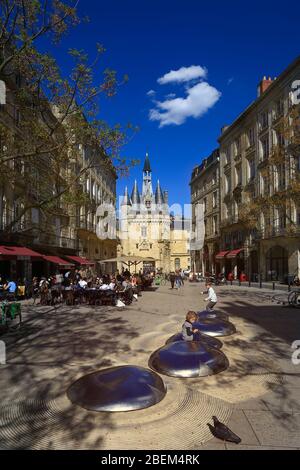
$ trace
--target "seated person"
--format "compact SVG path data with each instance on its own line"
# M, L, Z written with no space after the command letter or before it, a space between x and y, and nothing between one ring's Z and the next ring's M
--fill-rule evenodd
M81 289L85 289L87 286L87 282L86 278L82 278L84 279L80 279L78 283L78 284Z
M16 293L17 287L16 283L13 281L9 281L9 279L7 283L4 287L4 290L8 291L8 293L14 295Z
M100 286L100 290L110 290L114 291L116 286L116 283L114 279L113 278L110 282L107 280Z
M195 334L199 332L199 330L193 328L193 323L197 321L197 316L196 312L192 311L189 311L186 316L186 320L182 326L182 336L183 340L188 341L192 341L196 339Z

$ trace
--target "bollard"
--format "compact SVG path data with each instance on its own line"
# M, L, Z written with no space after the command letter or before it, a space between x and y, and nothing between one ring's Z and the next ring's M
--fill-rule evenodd
M275 290L275 282L273 282L272 285L272 289Z
M262 288L262 280L260 276L259 287Z
M248 282L248 286L251 287L251 281L249 280Z
M233 281L232 280L230 281L231 287L233 285Z
M241 286L241 280L239 278L239 286Z
M291 290L291 284L289 280L288 285L288 292L292 291Z

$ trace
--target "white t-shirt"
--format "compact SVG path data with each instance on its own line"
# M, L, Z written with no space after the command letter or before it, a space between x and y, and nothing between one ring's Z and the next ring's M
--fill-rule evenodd
M213 288L211 286L208 290L208 297L204 300L208 300L212 302L217 302L217 297L215 292Z
M80 280L79 283L78 283L81 288L85 288L87 286L87 282L84 280Z

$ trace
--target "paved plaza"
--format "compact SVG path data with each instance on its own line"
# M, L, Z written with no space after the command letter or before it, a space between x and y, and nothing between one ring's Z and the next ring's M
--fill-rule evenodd
M67 387L76 379L95 370L117 365L137 365L147 367L150 354L163 345L170 336L179 330L188 310L204 310L203 284L186 284L179 292L165 286L145 292L139 300L123 310L112 307L74 306L44 307L32 305L32 301L23 304L24 323L21 329L1 337L7 344L7 364L0 367L0 449L9 449L203 449L300 449L300 365L293 365L291 343L300 338L300 311L272 302L273 292L237 286L222 286L216 288L219 299L217 310L228 313L237 330L237 334L221 339L224 343L223 350L230 362L230 367L223 373L213 376L195 379L181 379L162 376L168 390L166 397L158 404L148 409L124 413L99 413L87 411L70 403L65 394ZM243 439L240 445L224 443L212 437L207 425L214 414Z

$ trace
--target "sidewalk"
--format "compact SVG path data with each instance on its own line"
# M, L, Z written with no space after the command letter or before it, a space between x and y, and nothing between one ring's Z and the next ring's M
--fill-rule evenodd
M273 292L268 289L249 288L236 286L215 287L219 298L218 310L226 312L237 329L237 334L222 339L224 351L231 366L221 374L197 379L178 379L161 375L168 389L167 395L158 405L142 410L125 413L93 413L71 405L66 396L67 387L82 375L111 366L128 364L147 367L150 354L165 343L170 336L179 330L187 310L202 310L205 303L201 284L187 283L184 288L174 292L164 285L153 292L144 292L137 302L121 310L111 307L92 307L85 305L73 307L33 307L30 302L22 304L24 324L22 329L0 338L7 343L7 364L0 367L0 449L184 449L188 450L211 449L231 449L300 448L300 365L293 365L291 343L300 337L300 316L298 310L271 302ZM225 444L212 437L206 423L211 421L214 414L243 439L240 445Z

